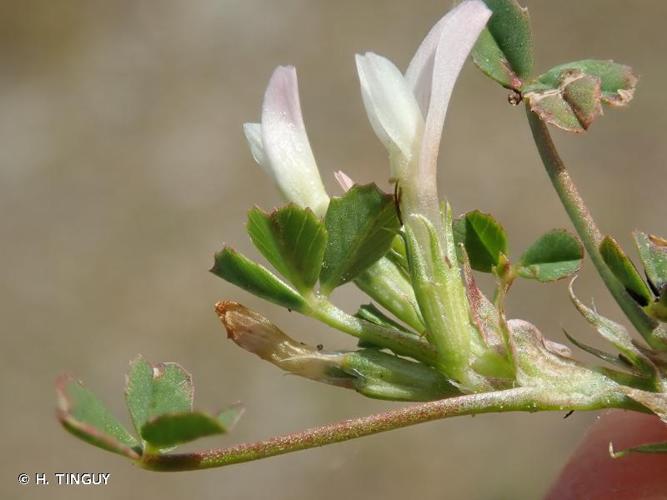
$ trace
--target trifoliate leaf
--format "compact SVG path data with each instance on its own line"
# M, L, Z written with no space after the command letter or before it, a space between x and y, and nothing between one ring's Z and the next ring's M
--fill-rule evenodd
M539 77L537 81L553 88L557 87L564 75L572 71L581 73L599 79L602 103L614 106L625 106L632 100L638 80L631 67L608 60L601 60L587 59L563 64L554 67Z
M609 61L593 60L582 60L554 67L536 80L523 88L523 95L532 111L536 113L542 120L569 132L582 132L588 129L594 120L602 114L602 103L614 106L624 106L633 98L637 78L629 67Z

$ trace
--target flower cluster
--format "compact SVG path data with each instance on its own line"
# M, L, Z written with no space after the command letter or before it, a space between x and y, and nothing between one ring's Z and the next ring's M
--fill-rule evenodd
M466 0L448 13L433 27L417 50L406 71L402 73L389 59L371 52L355 56L363 100L371 126L388 151L390 160L392 181L400 182L404 189L418 181L420 192L415 194L417 204L438 211L435 175L439 145L449 100L461 69L492 12L480 0ZM265 93L260 123L245 123L244 130L254 160L271 175L285 198L303 207L310 207L319 217L325 214L329 199L325 191L309 142L301 112L295 67L286 66L275 69Z

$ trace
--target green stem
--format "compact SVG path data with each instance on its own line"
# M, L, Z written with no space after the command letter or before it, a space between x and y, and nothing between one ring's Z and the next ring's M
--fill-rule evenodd
M627 317L652 348L665 350L667 346L656 338L653 331L658 327L657 323L644 313L640 307L625 290L622 284L618 281L604 261L599 251L599 245L603 238L602 234L597 226L568 171L560 157L546 125L540 118L527 107L526 111L534 140L548 175L563 205L599 274L614 298Z
M330 326L368 342L380 346L385 347L402 356L407 356L432 366L436 361L436 353L434 347L414 335L400 331L380 326L348 314L337 307L322 296L309 301L311 310L308 315Z
M476 414L498 412L550 410L563 411L565 402L540 398L541 393L531 388L516 388L508 390L468 395L415 405L365 417L348 420L252 443L245 443L226 448L194 453L143 456L137 463L143 468L156 471L182 471L208 469L266 458L274 456L349 440L444 418ZM579 407L569 405L566 409L589 410L612 406L633 409L640 409L619 397L608 399L605 405Z

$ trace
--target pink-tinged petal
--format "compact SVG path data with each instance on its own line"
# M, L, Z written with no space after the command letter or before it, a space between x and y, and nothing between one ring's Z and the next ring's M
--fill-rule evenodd
M392 177L402 176L405 165L419 152L419 143L423 127L423 117L412 92L401 72L390 60L373 53L363 55L356 55L356 61L363 101L372 127L389 152L392 160Z
M277 68L272 75L264 97L261 125L263 148L272 172L280 190L288 200L302 206L309 207L319 216L323 216L328 206L329 198L325 190L310 146L302 116L299 98L297 77L295 68L291 66Z
M449 12L434 25L420 45L412 59L405 74L405 78L412 90L423 114L426 116L431 95L433 76L434 56L441 39L442 32L446 29L451 30L452 24L461 23L460 19L470 18L472 22L470 26L471 33L476 32L474 17L486 15L486 21L491 13L484 3L478 0L467 0ZM448 51L458 52L464 41L463 39L457 40L450 36L451 45L444 48ZM465 51L464 61L471 49ZM466 29L465 20L461 26ZM476 39L479 33L473 37Z
M410 177L420 184L419 204L429 215L430 219L439 220L436 182L437 160L444 122L450 98L456 81L463 65L490 16L491 12L481 0L467 0L448 13L439 24L439 37L432 58L427 53L432 42L428 35L426 48L418 50L411 74L417 75L413 78L423 95L430 94L426 116L426 122L421 147L419 162L411 166ZM425 77L431 75L430 92L425 91Z
M409 65L405 73L405 78L413 93L424 116L426 116L431 93L434 55L443 27L446 23L449 13L437 22L431 29L418 48Z
M341 187L345 193L355 185L354 181L342 171L339 170L334 173L334 177Z

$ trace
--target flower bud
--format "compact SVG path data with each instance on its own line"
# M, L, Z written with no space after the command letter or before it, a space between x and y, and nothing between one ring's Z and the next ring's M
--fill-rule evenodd
M403 178L408 163L418 154L424 123L423 117L413 93L399 69L388 59L373 53L367 53L363 55L356 55L356 61L363 101L373 130L389 152L392 178Z
M459 390L443 375L430 367L373 349L365 349L349 352L326 352L294 340L261 315L235 302L223 301L216 304L216 311L228 333L228 337L244 349L290 373L329 384L352 389L366 396L378 399L408 401L428 401L460 394Z
M294 340L263 316L235 302L223 301L216 304L216 311L227 331L228 335L237 345L284 370L296 375L326 383L351 388L354 377L343 372L339 367L339 362L341 355L337 353L329 354L322 353L315 348Z

